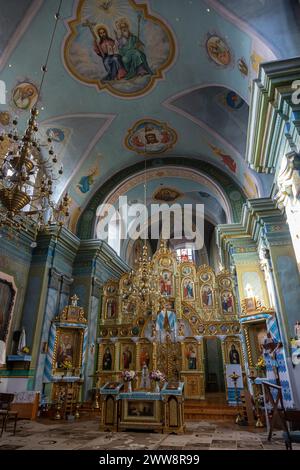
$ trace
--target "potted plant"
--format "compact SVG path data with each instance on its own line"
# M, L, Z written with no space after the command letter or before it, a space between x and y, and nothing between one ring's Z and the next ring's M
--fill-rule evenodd
M150 379L154 381L155 383L155 391L156 393L160 393L160 383L165 382L166 380L166 378L164 374L158 370L153 370L150 374Z
M128 385L128 392L131 393L132 391L132 382L135 378L136 376L136 372L132 370L126 370L122 372L122 375L123 381L127 383Z

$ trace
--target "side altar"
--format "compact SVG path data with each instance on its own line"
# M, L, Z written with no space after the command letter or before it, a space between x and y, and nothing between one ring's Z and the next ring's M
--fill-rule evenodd
M44 385L44 392L51 404L52 414L55 414L55 419L65 419L69 417L79 417L79 409L81 401L81 389L83 382L87 341L88 326L84 311L82 307L78 306L78 298L75 294L71 299L71 303L64 308L56 318L52 321L50 331L47 347L47 354L45 364L43 381Z
M184 398L183 396L184 382L176 382L166 383L160 392L152 392L143 390L139 390L132 392L122 392L123 384L118 382L109 382L100 388L100 396L102 407L100 430L105 431L120 431L130 429L149 429L163 433L182 433L185 431L184 418Z

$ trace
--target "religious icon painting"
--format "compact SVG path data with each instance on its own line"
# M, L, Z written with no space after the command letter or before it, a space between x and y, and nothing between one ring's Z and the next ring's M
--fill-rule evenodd
M121 329L120 332L121 336L128 336L129 331L127 331L129 330L125 327Z
M172 263L171 259L166 257L162 257L164 258L161 258L160 263L161 266L165 267L169 267Z
M183 312L185 315L189 315L190 314L190 310L189 307L185 307L183 308Z
M207 273L202 273L200 276L200 278L202 282L206 282L210 280L210 275Z
M182 270L182 274L185 276L187 276L191 274L192 272L192 268L189 266L183 266Z
M160 291L161 295L168 297L173 295L173 284L172 273L169 271L166 270L162 271L160 279Z
M190 318L191 321L194 326L198 321L198 317L196 315L192 315Z
M109 320L110 319L116 319L117 315L117 301L114 299L108 299L106 303L106 314L105 318Z
M144 343L140 345L139 365L141 370L145 365L149 371L152 367L152 346L153 345Z
M222 333L223 334L227 334L229 330L229 327L227 325L223 324L220 326L220 329Z
M176 189L175 188L165 187L161 187L153 193L152 197L154 201L165 202L173 202L179 198L183 196L183 194Z
M240 332L240 325L238 324L234 325L232 327L232 332L236 334Z
M110 331L110 336L113 338L118 336L118 329L116 328L112 328Z
M232 293L228 290L224 290L221 294L221 298L222 312L225 314L233 314L234 312L234 302Z
M202 307L205 308L211 308L214 306L213 291L211 285L207 284L206 284L201 287L201 297Z
M116 287L113 285L109 285L107 288L107 292L110 294L112 294L116 292Z
M222 287L226 287L227 288L231 287L231 280L228 278L224 278L219 281L221 282L219 282Z
M131 332L133 336L137 336L139 334L140 330L138 326L134 326L131 331Z
M192 300L196 299L195 298L194 283L190 278L185 278L182 282L182 296L185 301Z
M197 364L197 345L194 343L190 343L185 345L185 349L186 369L189 370L196 370L198 365Z
M100 330L100 336L102 337L106 337L108 334L108 330L105 328L104 328Z
M206 44L205 45L206 49L209 59L217 65L217 66L225 68L233 64L233 54L225 40L218 35L214 34L207 34Z
M12 91L12 102L15 107L22 111L28 110L34 107L37 102L38 96L38 92L37 87L33 84L29 82L23 82L16 85Z
M201 325L199 325L197 329L200 334L201 335L205 333L205 327L202 323Z
M151 119L146 120L140 120L133 125L133 127L128 130L125 140L125 144L127 148L135 152L143 154L160 154L172 148L175 144L177 140L177 133L165 123ZM175 189L169 188L161 188L153 194L154 199L167 202L171 202L177 199L181 196L181 193Z
M225 346L226 362L232 364L241 364L241 360L242 356L241 357L240 343L237 341L233 341L235 340L230 341L230 338L227 338L225 342Z
M150 15L146 3L140 5L134 0L79 0L76 11L75 16L68 21L69 32L64 45L64 62L69 73L84 84L96 86L100 90L105 89L114 95L130 98L143 95L156 85L157 80L164 78L164 74L172 63L175 55L175 44L171 30L160 18Z
M114 345L103 344L102 347L102 370L105 371L110 371L114 369Z
M214 334L217 332L217 329L215 325L209 325L208 329L209 331L209 333Z
M0 114L0 125L3 126L8 126L11 122L11 114L7 111L1 111Z
M12 319L13 309L16 292L14 288L13 284L4 279L0 279L0 299L1 303L0 314L0 341L6 342L9 332Z
M56 331L56 337L55 346L54 350L53 357L54 368L59 369L76 368L82 366L79 362L81 356L80 351L82 347L83 336L82 335L82 330L73 328L58 328Z
M135 369L135 345L131 343L132 344L121 344L120 353L120 369L123 370L128 370Z

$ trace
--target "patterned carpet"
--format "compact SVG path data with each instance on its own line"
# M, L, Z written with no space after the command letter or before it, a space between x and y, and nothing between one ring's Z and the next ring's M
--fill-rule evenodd
M198 423L187 423L187 430L184 435L162 434L139 432L104 433L98 431L99 420L79 420L72 423L58 423L52 421L50 425L42 422L27 421L23 420L18 422L16 436L12 435L11 422L0 440L0 450L112 450L116 449L127 450L217 450L284 450L285 446L281 436L281 431L276 431L271 441L267 441L266 429L260 430L249 427L241 427L235 424L220 422L210 422L202 421ZM300 450L300 444L293 444L294 449Z

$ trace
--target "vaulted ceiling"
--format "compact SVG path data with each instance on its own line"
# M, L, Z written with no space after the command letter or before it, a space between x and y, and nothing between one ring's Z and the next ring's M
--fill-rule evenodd
M221 185L227 178L235 192L240 192L242 198L266 195L270 187L271 176L260 176L248 168L244 158L246 145L251 82L257 75L259 63L299 55L300 51L300 6L297 0L145 0L63 0L61 14L39 103L40 138L42 146L48 135L52 135L55 149L64 167L64 176L55 188L57 199L67 188L71 194L74 227L79 215L108 180L113 181L114 175L134 176L134 169L146 158L155 158L162 171L166 171L166 160L179 159L187 172L191 166L189 162L195 160L204 179L220 175L216 184L226 200L225 188ZM6 84L6 103L0 105L0 126L6 130L9 126L8 119L18 114L21 124L25 126L29 108L33 104L54 23L53 17L59 2L38 0L0 0L0 60L1 78ZM120 22L122 18L143 43L143 70L149 73L138 75L141 69L135 68L132 75L112 80L100 55L95 52L92 33L103 24L111 38L120 38ZM166 172L154 178L150 191L163 186L174 188L184 195L182 201L206 192L210 198L210 217L215 223L231 220L221 199L202 183L197 186L193 178L178 179L178 173L170 176ZM143 187L137 183L125 189L132 200L138 199L137 192ZM124 66L126 59L119 42L119 50Z

